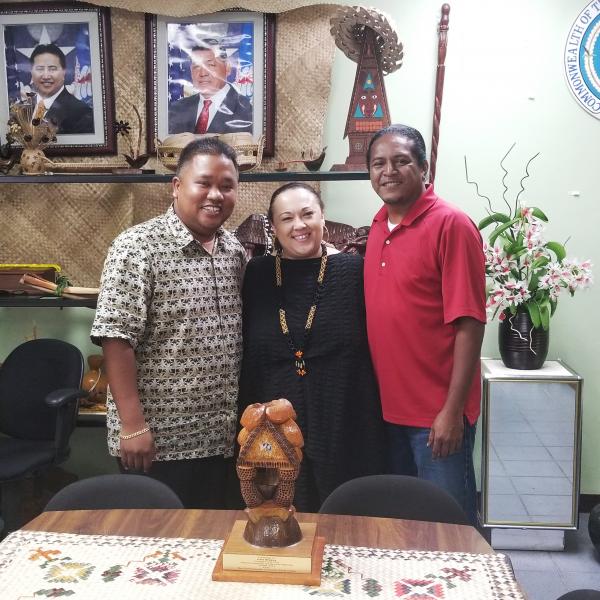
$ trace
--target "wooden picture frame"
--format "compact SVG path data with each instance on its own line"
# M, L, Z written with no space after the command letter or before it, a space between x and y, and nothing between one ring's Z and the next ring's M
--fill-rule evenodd
M0 4L0 130L0 136L5 137L7 133L10 105L23 99L38 104L39 95L27 97L27 92L36 92L52 102L44 117L58 123L57 142L46 147L43 151L49 155L82 155L117 154L112 70L110 9L84 4L35 2L27 3Z
M156 143L174 134L186 131L198 132L200 101L203 97L216 97L206 133L232 133L250 130L255 141L263 134L265 138L264 155L273 156L275 124L275 15L244 11L224 11L217 13L181 18L147 15L146 26L147 120L147 145L150 153L156 151ZM192 76L192 66L201 74Z

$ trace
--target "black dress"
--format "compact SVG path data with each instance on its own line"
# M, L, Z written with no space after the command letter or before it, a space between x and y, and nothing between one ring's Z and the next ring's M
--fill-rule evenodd
M275 280L275 257L263 256L252 259L247 266L243 289L243 326L244 348L240 386L240 414L247 405L283 397L292 402L297 414L297 422L304 436L305 444L301 473L296 483L295 507L301 511L316 512L327 495L341 483L354 477L383 472L384 435L381 408L367 342L363 294L362 257L340 253L329 256L324 281L311 331L303 349L307 374L303 377L297 376L293 353L288 340L281 330L278 312L282 302L286 311L287 321L296 348L302 347L307 313L313 300L321 259L282 260L282 288L277 288Z

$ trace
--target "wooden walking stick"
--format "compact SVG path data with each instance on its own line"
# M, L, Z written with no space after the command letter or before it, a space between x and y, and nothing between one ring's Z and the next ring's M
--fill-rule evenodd
M445 70L445 62L447 47L447 34L449 27L449 20L450 4L444 3L441 9L441 16L438 31L438 60L436 76L435 99L432 134L430 162L430 171L429 180L433 185L435 176L439 137L439 128L441 117L441 108L442 104Z

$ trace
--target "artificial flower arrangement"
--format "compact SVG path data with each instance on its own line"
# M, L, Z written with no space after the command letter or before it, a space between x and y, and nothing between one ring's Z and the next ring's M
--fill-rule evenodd
M26 102L16 102L10 106L10 116L8 124L7 142L12 143L16 141L24 147L24 149L31 150L41 149L53 142L57 141L56 135L57 127L55 123L44 118L37 118L34 114L35 105L34 101L36 93L28 93Z
M130 168L138 169L145 165L151 155L147 154L140 154L142 135L142 121L140 113L136 106L132 104L131 105L136 117L136 127L134 127L136 142L134 146L132 127L129 122L121 120L115 122L114 126L116 134L122 136L127 142L129 154L123 154Z
M588 288L593 282L591 260L567 259L564 245L554 241L546 241L544 237L545 224L549 219L539 208L523 205L519 199L524 190L523 181L529 177L528 167L539 153L535 155L527 162L524 175L520 182L521 187L511 207L505 196L508 189L503 180L508 173L502 163L513 148L514 144L499 163L505 174L502 180L504 188L503 199L508 208L507 212L498 212L493 209L489 198L479 193L477 183L469 180L467 171L467 182L475 185L479 196L488 201L488 216L481 220L478 226L481 231L493 226L484 247L486 271L488 281L486 307L489 321L497 317L501 321L523 309L527 310L534 328L542 328L547 332L551 316L555 313L560 295L567 291L572 297L577 290Z
M41 174L50 170L51 162L46 157L42 149L56 141L57 125L43 116L36 116L34 109L35 93L28 93L26 102L16 102L10 106L10 115L6 137L9 145L15 142L21 145L20 154L20 169L23 174Z

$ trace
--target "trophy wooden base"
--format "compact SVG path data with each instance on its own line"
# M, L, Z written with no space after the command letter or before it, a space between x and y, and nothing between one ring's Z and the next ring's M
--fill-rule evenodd
M224 544L212 574L212 579L216 581L232 581L236 582L292 584L318 586L321 581L321 570L325 540L316 536L316 524L312 523L299 524L303 535L302 541L289 547L277 548L258 547L246 542L243 537L246 521L236 521L228 538ZM229 567L224 569L224 564Z

